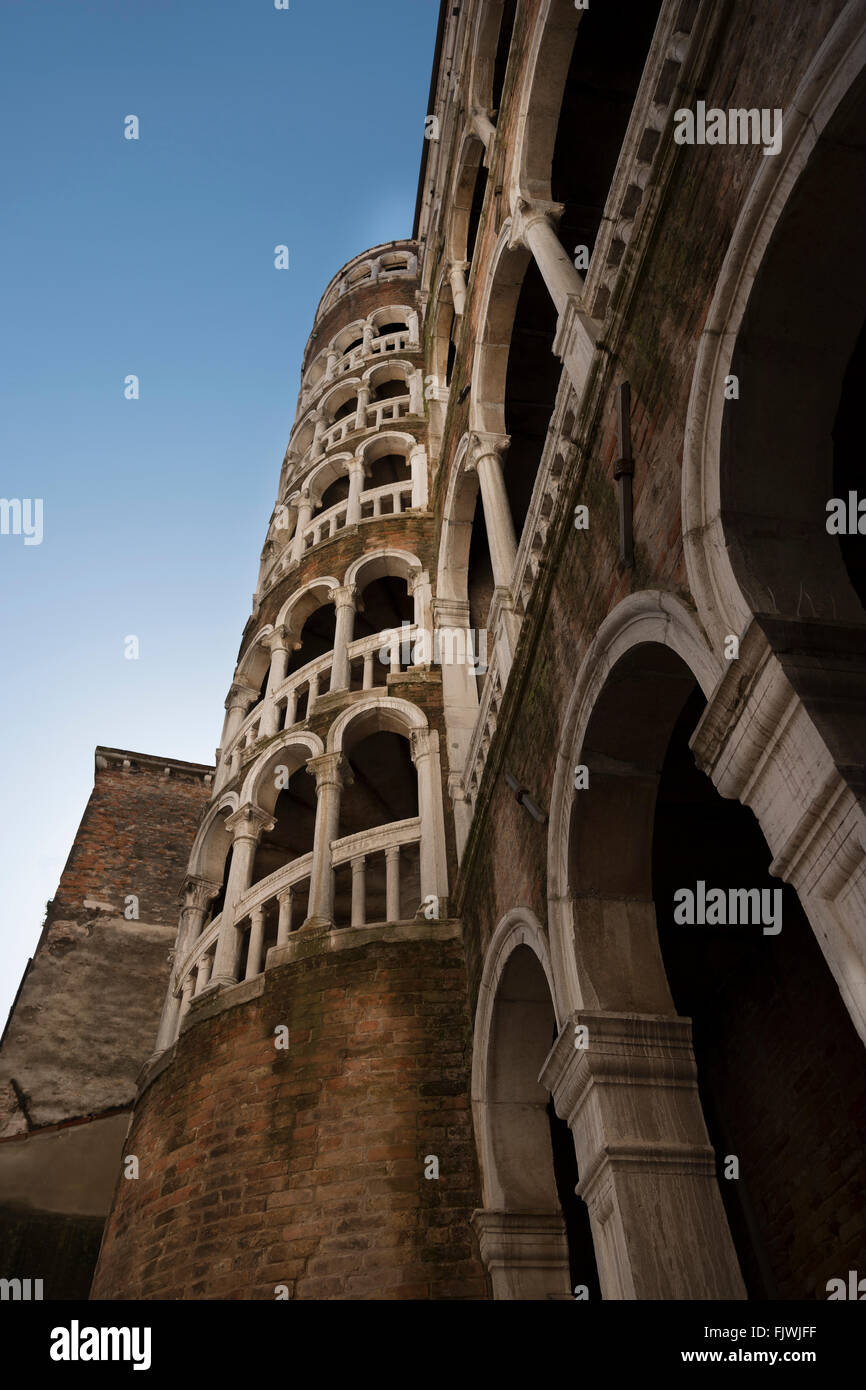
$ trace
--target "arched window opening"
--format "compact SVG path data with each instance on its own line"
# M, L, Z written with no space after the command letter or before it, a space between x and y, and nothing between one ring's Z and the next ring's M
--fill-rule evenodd
M342 791L340 819L340 838L418 817L418 795L417 776L411 758L408 738L392 731L380 730L349 744L345 751L352 780ZM389 872L387 851L374 848L365 855L365 922L406 920L414 916L420 900L419 856L417 843L400 845L397 855L392 851L390 905L388 887ZM349 926L352 919L352 864L347 862L337 865L335 873L335 921L338 926Z
M316 510L325 511L347 499L349 492L349 476L344 473L332 481L323 492L320 507Z
M457 352L455 337L455 329L457 318L456 312L452 310L447 351L445 378L446 387L450 387L453 375Z
M578 1178L574 1141L568 1125L557 1117L551 1099L539 1076L557 1035L556 1020L546 975L533 949L522 943L513 950L498 982L490 1027L483 1112L488 1149L506 1213L513 1217L524 1215L523 1229L515 1225L514 1265L492 1270L494 1297L538 1299L568 1296L577 1284L585 1286L590 1299L601 1298L588 1212L585 1203L575 1194ZM524 1266L520 1244L528 1239L528 1253L537 1248L534 1221L547 1238L546 1258L542 1267L530 1259ZM559 1243L559 1265L553 1256ZM561 1221L559 1241L554 1232Z
M691 1020L700 1105L689 1124L705 1126L715 1155L719 1205L715 1206L716 1259L734 1274L738 1266L751 1298L823 1298L826 1280L854 1259L866 1236L866 1210L852 1198L851 1182L866 1160L866 1095L860 1042L795 891L768 874L772 857L752 812L737 801L723 798L696 765L689 744L705 704L687 665L668 647L648 643L633 648L616 663L596 701L577 762L588 769L587 786L575 794L571 823L569 872L578 971L603 1008L617 1014L672 1015ZM833 1190L835 1203L859 1212L843 1236L824 1195ZM600 944L615 921L628 944L614 958ZM658 1138L673 1142L683 1117ZM680 1210L681 1196L671 1187L672 1210ZM808 1020L808 1047L803 1046L803 1020Z
M230 843L225 859L222 880L220 890L211 903L206 919L206 923L213 921L222 911L224 906L229 878L233 853L233 847Z
M332 416L332 423L336 423L340 420L357 413L357 397L351 397L335 409Z
M481 215L484 203L488 178L488 168L480 161L475 178L467 226L466 260L471 270L473 261Z
M552 199L565 205L558 228L563 244L572 257L578 244L587 246L591 256L661 6L657 0L650 0L631 11L626 25L617 6L593 5L581 15L565 86L554 148L551 178Z
M513 34L516 12L516 0L504 0L496 52L493 69L493 80L491 96L491 118L496 120L501 104Z
M371 403L389 399L405 397L408 393L408 385L403 378L399 377L381 382L372 388L370 399Z
M336 626L336 612L334 604L330 603L319 607L307 617L300 634L300 648L291 653L287 671L287 677L292 675L312 661L333 651ZM306 718L309 695L309 691L305 689L299 693L294 723Z
M841 396L833 430L833 498L842 499L847 506L852 492L861 503L866 497L864 482L862 421L861 416L862 403L866 395L866 323L864 325L844 376ZM866 609L866 541L863 534L866 529L866 518L857 515L862 528L839 533L838 541L847 575L862 604Z
M556 311L534 259L527 266L516 310L509 349L505 391L505 429L511 441L503 462L503 475L518 543L526 519L561 375L561 363L552 351L557 321Z
M411 478L411 470L407 459L399 454L388 454L372 460L369 465L369 473L365 481L365 490L378 488L393 483L406 481Z

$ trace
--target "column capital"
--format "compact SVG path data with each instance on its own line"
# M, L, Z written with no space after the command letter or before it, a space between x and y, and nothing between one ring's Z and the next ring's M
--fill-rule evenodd
M267 645L271 653L284 650L291 650L293 641L289 626L285 624L279 624L265 640L263 645Z
M437 753L439 738L437 729L414 729L410 731L410 753L413 763L417 763L420 759Z
M328 590L328 595L329 601L334 603L336 609L343 607L349 607L354 611L357 594L357 586L353 584L337 586Z
M517 200L516 205L512 210L512 221L509 241L512 248L517 245L528 246L527 236L532 226L539 222L546 222L554 232L558 222L564 211L564 204L540 199L529 199L521 196Z
M335 752L310 758L306 763L306 771L316 779L316 789L318 793L324 786L335 786L340 787L350 784L353 780L351 770L347 760L341 752Z
M257 841L263 832L272 830L276 823L272 816L258 807L249 803L241 807L226 819L224 823L227 829L232 832L233 843L246 839Z
M218 893L221 887L220 883L198 876L188 874L184 880L178 899L183 908L204 909Z
M258 695L257 691L236 680L231 686L225 701L225 709L239 708L246 709Z
M467 471L476 471L480 460L491 455L501 462L502 457L509 448L511 439L508 435L485 431L473 430L470 434L468 447L464 466Z

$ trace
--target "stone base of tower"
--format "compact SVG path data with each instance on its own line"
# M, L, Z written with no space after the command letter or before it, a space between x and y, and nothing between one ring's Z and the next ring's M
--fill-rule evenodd
M415 922L397 926L299 934L269 956L267 970L253 980L195 999L176 1045L153 1066L137 1103L124 1154L138 1159L138 1178L120 1176L91 1293L94 1299L482 1299L490 1296L469 1220L480 1199L469 1100L470 1027L460 924Z

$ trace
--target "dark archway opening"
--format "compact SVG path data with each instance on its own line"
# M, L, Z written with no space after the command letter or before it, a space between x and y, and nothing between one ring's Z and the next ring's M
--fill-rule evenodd
M723 799L696 765L688 743L705 703L699 690L694 690L674 726L659 783L653 833L653 890L662 956L677 1012L692 1019L701 1103L716 1158L721 1195L750 1299L824 1299L827 1280L863 1265L866 1255L866 1082L861 1045L795 891L767 873L772 858L754 815L739 802ZM781 891L782 929L778 935L764 935L761 926L677 925L673 919L675 891L695 887L699 879L709 888ZM724 1177L726 1155L739 1158L739 1179Z
M509 350L504 403L505 429L511 441L504 458L503 473L518 544L527 514L562 371L560 360L552 353L558 314L534 260L527 266L517 304Z
M866 324L864 324L844 376L841 397L833 429L833 497L848 500L850 493L855 493L859 502L866 498L866 473L863 462L863 427L861 414L863 401L866 396ZM845 569L862 605L866 608L866 535L858 531L839 535L838 539ZM862 526L866 533L866 517Z

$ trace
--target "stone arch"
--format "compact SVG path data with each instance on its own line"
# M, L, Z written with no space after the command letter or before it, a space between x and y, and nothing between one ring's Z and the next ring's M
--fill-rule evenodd
M342 712L330 727L327 737L327 752L342 752L347 731L351 729L354 735L383 731L397 732L407 736L416 730L428 730L427 718L419 707L406 700L376 693L359 701Z
M209 808L196 835L189 859L189 874L217 883L222 881L225 861L232 839L231 834L225 827L224 821L239 808L240 801L237 792L229 792L224 795Z
M732 452L733 434L725 442L725 426L745 404L745 399L725 401L725 382L732 372L738 342L752 377L759 368L740 336L752 309L771 304L774 289L771 260L775 242L796 281L796 313L791 327L798 344L803 330L813 339L804 346L815 382L781 417L762 394L762 408L780 431L772 452L784 458L783 440L790 436L795 458L814 446L831 409L829 373L841 387L840 363L853 346L854 326L848 314L855 306L862 320L865 287L849 228L863 225L852 200L862 197L862 133L858 135L860 168L852 169L834 186L832 232L826 225L825 202L820 205L824 231L809 245L809 266L804 282L796 273L804 249L796 238L798 197L807 187L811 169L820 175L821 157L861 99L866 53L866 16L861 5L846 7L813 60L785 114L784 148L779 156L762 161L730 241L700 341L687 414L682 479L683 540L690 587L705 627L719 649L727 633L740 634L756 611L795 616L799 602L802 617L811 618L810 604L799 598L799 577L780 553L780 542L774 535L768 548L768 525L793 507L785 521L801 530L806 519L798 515L796 489L786 485L783 498L769 498L767 488L778 490L777 470L772 469L751 510L765 512L762 543L752 546L724 510L740 495ZM815 597L816 616L832 616L835 602L839 619L862 621L845 596L835 557L825 556L835 577L829 589L822 569L825 548L813 539L803 554ZM777 355L763 388L779 399L781 362ZM822 499L809 482L809 506ZM845 230L844 254L836 243ZM762 477L769 461L762 451Z
M532 255L525 247L510 245L511 223L509 219L503 227L490 262L482 297L479 318L481 329L476 342L473 358L472 375L473 388L470 406L471 429L501 435L505 435L505 404L507 371L513 325L524 277Z
M583 658L563 720L551 798L548 843L548 896L550 941L559 1010L563 1013L589 1005L585 982L580 979L572 943L574 928L569 888L570 820L575 796L574 775L592 714L611 671L629 651L650 643L671 650L693 674L705 695L710 695L721 674L721 665L709 648L692 614L676 598L660 591L644 591L626 598L605 618Z
M353 455L347 452L329 455L327 459L317 464L305 480L305 490L310 496L314 515L321 507L324 494L329 486L343 476L348 474Z
M537 15L524 70L525 74L518 100L518 113L514 128L518 132L519 144L513 164L514 169L511 206L515 206L519 197L548 201L552 199L551 174L562 101L578 26L584 13L569 0L543 0Z
M356 341L362 340L365 320L357 319L346 325L336 333L325 351L330 352L336 352L342 355L348 350L349 345Z
M468 569L473 520L479 491L477 473L466 466L471 435L466 432L458 445L449 477L444 504L436 589L438 599L449 601L468 601Z
M296 731L287 734L276 743L269 746L265 754L256 760L247 774L239 800L239 805L251 805L267 813L272 813L279 793L274 774L277 767L286 766L290 776L310 759L321 755L324 751L322 740L314 733L306 731Z
M269 624L264 626L256 633L255 637L240 659L236 668L234 680L247 686L252 690L258 690L268 670L270 663L270 649L267 643L273 632L273 626Z
M462 140L449 202L451 212L446 231L447 260L466 267L467 276L472 264L487 174L485 147L476 133L467 130Z
M378 578L392 575L401 577L413 585L423 572L420 560L412 552L396 548L382 548L362 555L350 564L345 574L343 582L346 586L354 585L360 588Z
M325 423L330 424L334 422L336 413L339 409L357 398L360 380L357 376L343 378L325 392L321 397L318 408Z
M568 1198L573 1204L577 1177L574 1150L567 1128L553 1115L548 1091L540 1075L560 1028L553 997L552 971L542 927L530 909L517 908L504 915L487 948L476 1010L472 1073L472 1106L482 1185L483 1209L475 1214L474 1225L497 1299L567 1298L570 1291L570 1242L573 1274L584 1283L584 1261L594 1266L586 1209L578 1210L578 1224L568 1232L560 1196L563 1186L572 1190ZM554 1153L555 1124L571 1156L567 1181ZM588 1279L597 1293L595 1268Z
M373 391L386 384L393 381L401 381L406 387L406 394L409 394L409 384L417 369L412 364L404 360L393 358L389 356L384 361L380 360L374 363L364 371L361 380L368 382Z
M411 328L412 317L416 312L411 305L393 303L377 308L370 313L366 321L375 331L378 336L383 325L393 322L403 322L407 330Z
M471 72L469 86L470 104L487 114L493 107L497 84L497 76L504 80L504 68L501 74L497 74L497 58L501 59L501 49L507 43L509 49L516 7L513 0L486 0L479 6L472 42ZM503 34L503 20L507 31Z
M294 592L286 601L280 610L274 626L278 628L285 625L295 637L299 635L305 621L316 609L333 601L331 591L339 586L339 580L331 576L323 576L311 580Z

